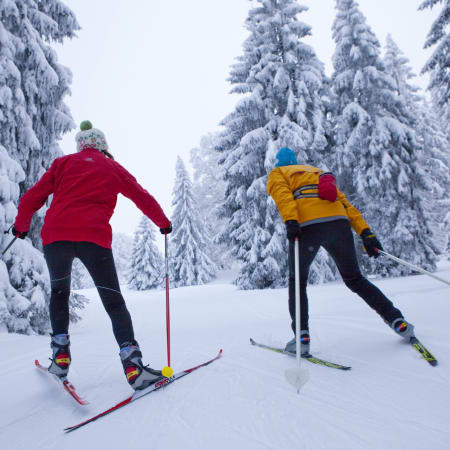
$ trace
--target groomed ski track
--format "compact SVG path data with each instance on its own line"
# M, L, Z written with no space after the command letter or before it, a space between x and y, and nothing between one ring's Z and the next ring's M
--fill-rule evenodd
M172 365L175 371L200 363L223 348L223 357L215 363L121 410L68 435L63 434L63 428L79 422L127 397L131 392L125 381L108 319L94 290L83 291L92 301L82 313L83 321L71 329L73 363L69 378L90 405L78 406L56 383L39 373L34 366L35 358L44 363L50 352L48 336L23 336L0 332L1 359L0 374L0 441L2 450L88 450L99 448L126 450L138 448L173 450L181 448L191 450L397 450L450 450L450 291L445 285L423 275L374 281L415 325L418 336L439 360L439 367L432 367L382 323L381 319L340 282L309 287L312 347L316 356L353 366L346 372L308 364L310 379L298 396L285 379L284 370L295 366L295 360L284 355L259 350L248 344L248 337L273 345L282 345L291 337L288 323L286 290L238 291L225 273L221 279L205 286L173 289L171 293ZM166 364L164 291L135 292L122 289L134 321L135 335L143 349L145 361L158 368ZM439 275L450 280L450 263L440 264Z

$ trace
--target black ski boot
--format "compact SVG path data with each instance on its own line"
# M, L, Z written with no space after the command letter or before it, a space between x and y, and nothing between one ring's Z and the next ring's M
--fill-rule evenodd
M141 390L163 379L162 372L143 365L142 360L142 354L136 341L123 343L120 347L120 356L126 378L131 387L135 390Z
M69 334L59 334L57 335L51 335L51 344L50 344L53 354L51 360L51 364L48 369L49 372L61 378L66 377L68 373L71 360Z

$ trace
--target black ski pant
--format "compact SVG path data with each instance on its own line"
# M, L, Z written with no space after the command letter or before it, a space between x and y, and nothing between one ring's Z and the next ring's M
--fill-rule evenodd
M111 320L114 335L119 346L125 342L130 342L134 340L134 333L131 318L121 292L113 257L112 250L105 248L93 243L86 242L59 241L44 246L44 254L49 270L51 282L50 317L53 334L67 334L69 326L69 299L71 284L71 269L74 258L78 257L86 267L94 282L102 301L103 305Z
M382 292L362 275L357 260L353 237L349 222L344 219L327 222L314 224L302 227L302 235L299 243L300 251L300 309L301 317L300 330L309 330L309 322L307 288L309 269L321 245L331 255L347 287L357 294L388 323L403 315ZM295 334L295 262L294 241L289 241L289 310L292 320L292 328Z

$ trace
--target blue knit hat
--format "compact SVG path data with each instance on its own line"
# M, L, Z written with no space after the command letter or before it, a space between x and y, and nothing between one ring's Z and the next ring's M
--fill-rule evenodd
M282 147L278 152L276 156L277 160L275 167L279 167L283 166L294 165L298 164L298 162L295 154L291 149L287 147Z

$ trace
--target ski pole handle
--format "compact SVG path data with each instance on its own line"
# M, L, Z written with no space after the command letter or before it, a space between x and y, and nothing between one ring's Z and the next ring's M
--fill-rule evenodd
M165 276L168 277L168 236L167 234L163 235L165 236Z
M450 282L444 279L439 277L428 271L405 261L386 252L382 250L378 249L376 249L379 253L399 263L409 267L416 271L427 275L449 285L450 285Z

